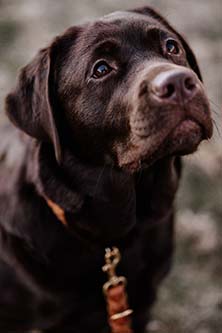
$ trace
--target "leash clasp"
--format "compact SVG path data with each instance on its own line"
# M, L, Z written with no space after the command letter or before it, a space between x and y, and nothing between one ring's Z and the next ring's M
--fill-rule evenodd
M121 257L119 249L116 247L111 248L106 248L105 251L105 260L106 264L102 267L102 270L108 274L109 280L104 284L103 288L103 292L106 294L109 289L116 286L120 284L126 285L126 281L125 277L121 276L119 278L116 274L116 268L121 259Z

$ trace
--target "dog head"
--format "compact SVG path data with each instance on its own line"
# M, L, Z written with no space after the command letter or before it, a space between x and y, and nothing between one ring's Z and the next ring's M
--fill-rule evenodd
M61 163L63 147L67 147L83 160L91 163L108 164L134 172L144 165L148 165L165 156L186 154L195 151L201 141L212 136L212 125L208 102L202 82L199 68L193 52L185 41L167 21L153 10L146 7L129 11L113 13L93 22L71 28L52 42L50 46L40 51L33 61L21 70L16 89L6 99L7 114L14 124L30 135L41 141L48 141L53 144L57 161Z

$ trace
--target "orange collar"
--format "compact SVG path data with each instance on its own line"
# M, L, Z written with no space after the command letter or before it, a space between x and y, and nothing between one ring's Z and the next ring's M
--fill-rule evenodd
M61 223L67 227L68 224L65 216L65 212L62 208L47 197L45 197L46 202L47 204L51 209L54 214Z

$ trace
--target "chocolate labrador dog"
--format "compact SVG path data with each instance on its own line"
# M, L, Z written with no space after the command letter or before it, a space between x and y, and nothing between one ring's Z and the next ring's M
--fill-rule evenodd
M210 138L212 134L212 125L208 102L194 54L184 39L165 19L149 7L132 10L116 12L95 21L69 28L65 33L55 38L50 45L39 52L32 62L21 70L16 87L6 98L6 113L17 129L11 130L10 138L1 143L0 213L0 332L29 332L35 329L45 332L105 333L109 331L102 287L107 278L101 269L104 263L104 249L109 246L117 246L123 255L117 273L126 276L129 304L134 311L132 324L135 333L143 333L149 318L149 310L156 297L157 287L170 268L173 249L173 232L174 200L181 169L180 156L194 152L202 140ZM9 128L1 131L5 137Z

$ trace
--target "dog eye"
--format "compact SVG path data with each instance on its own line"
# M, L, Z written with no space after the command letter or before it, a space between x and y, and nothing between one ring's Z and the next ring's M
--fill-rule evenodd
M112 68L104 61L100 61L100 62L96 64L93 70L93 75L91 75L95 78L99 78L103 77L108 74L112 71Z
M173 39L168 39L166 42L166 50L168 54L177 55L180 53L180 48L177 42L178 41L176 41Z

